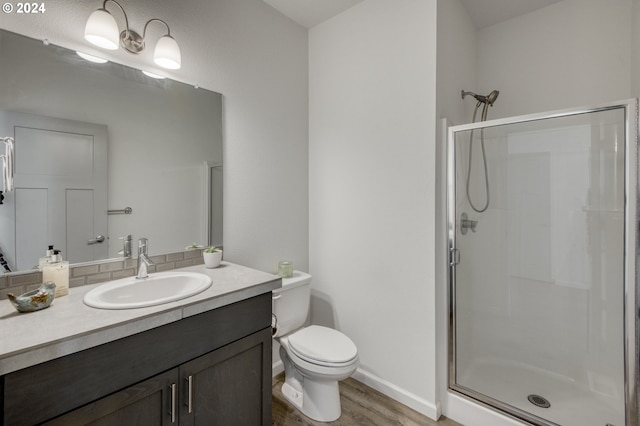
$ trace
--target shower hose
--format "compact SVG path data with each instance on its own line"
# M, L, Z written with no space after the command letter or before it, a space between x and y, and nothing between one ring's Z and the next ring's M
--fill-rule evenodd
M474 130L471 130L469 141L469 152L466 185L466 193L468 201L473 210L479 213L486 211L489 205L490 197L487 162L485 149L484 136L484 129L480 128L480 137L482 158L484 167L484 171L486 194L486 201L483 207L479 208L475 206L471 198L470 191L470 180L472 167L473 149L473 136ZM485 121L487 117L488 103L484 102L478 102L473 113L472 123L475 123L478 109L483 104L483 108L481 117L481 121Z

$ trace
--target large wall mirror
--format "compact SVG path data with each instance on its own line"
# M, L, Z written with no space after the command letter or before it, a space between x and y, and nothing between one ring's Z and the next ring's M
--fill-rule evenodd
M99 64L86 61L72 51L0 29L0 137L14 137L15 190L4 193L4 201L0 208L0 250L11 272L32 270L49 245L53 243L72 264L122 257L123 237L132 235L134 257L137 238L148 237L150 255L181 251L191 244L222 245L222 95L168 79L152 79L138 70L110 62Z

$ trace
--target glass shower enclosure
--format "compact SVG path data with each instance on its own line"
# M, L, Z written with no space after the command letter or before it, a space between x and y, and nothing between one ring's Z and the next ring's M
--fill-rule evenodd
M449 389L508 415L535 425L600 426L637 426L638 308L636 282L638 172L637 167L637 99L580 109L502 119L450 127L448 135L447 201L449 268Z

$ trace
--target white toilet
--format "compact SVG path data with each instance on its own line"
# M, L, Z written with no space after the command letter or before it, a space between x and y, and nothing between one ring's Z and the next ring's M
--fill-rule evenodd
M308 417L316 421L325 422L334 421L340 417L341 410L338 381L346 379L354 373L359 364L359 360L356 346L345 334L333 329L315 325L303 327L309 311L311 275L295 270L291 278L283 278L283 288L273 291L273 312L277 320L275 339L280 345L280 355L285 371L285 382L282 388L282 392L286 399Z

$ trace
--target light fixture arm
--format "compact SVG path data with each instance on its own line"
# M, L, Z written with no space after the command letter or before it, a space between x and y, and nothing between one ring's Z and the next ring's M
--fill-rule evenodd
M108 12L106 8L107 2L111 2L118 6L122 12L124 16L125 20L125 29L120 33L119 40L120 44L123 48L131 53L138 54L142 52L145 48L145 42L144 37L139 35L136 31L129 29L128 17L122 5L115 0L104 0L103 5L103 9Z
M124 9L116 0L104 0L103 4L102 9L108 12L107 8L106 10L106 5L109 1L116 4L120 9L122 12L124 16L125 21L125 25L126 31L130 31L129 30L128 18Z
M167 30L167 35L170 36L171 36L170 32L170 28L168 24L164 21L160 19L156 18L153 18L148 21L147 22L144 27L143 32L142 38L144 39L146 38L146 34L147 28L150 23L154 21L160 22L166 26ZM109 1L113 1L115 0L111 0ZM108 1L110 0L106 0Z

